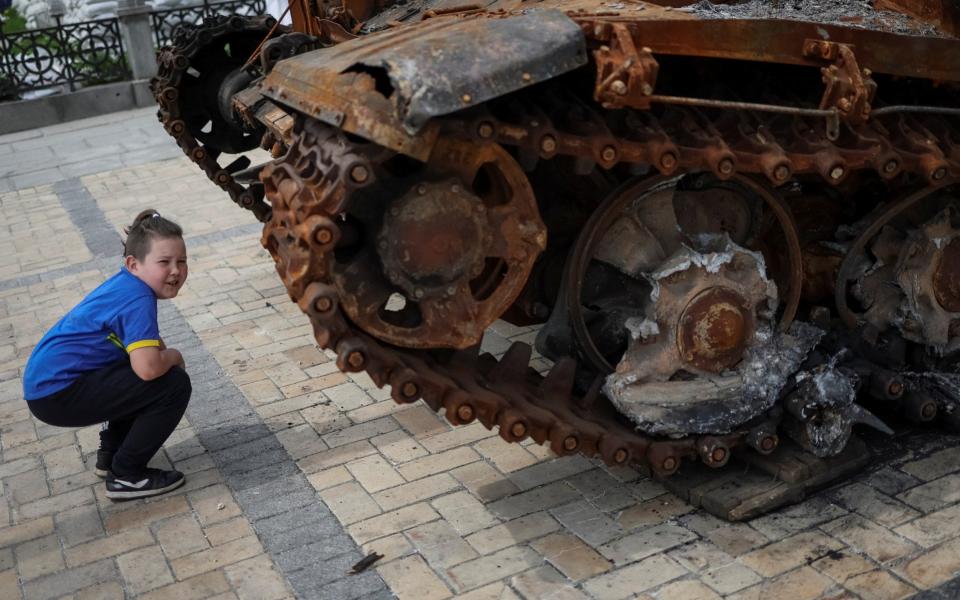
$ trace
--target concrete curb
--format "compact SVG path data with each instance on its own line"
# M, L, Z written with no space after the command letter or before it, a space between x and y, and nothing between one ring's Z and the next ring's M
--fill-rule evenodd
M0 104L0 135L37 128L94 116L153 105L154 101L149 89L149 80L144 79L89 87L73 92L29 100L14 101Z

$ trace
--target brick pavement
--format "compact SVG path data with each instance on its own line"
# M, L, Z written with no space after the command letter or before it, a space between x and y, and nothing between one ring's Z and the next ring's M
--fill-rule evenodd
M306 320L289 301L258 241L258 227L184 159L175 157L158 126L151 130L148 111L131 111L120 118L95 120L0 139L0 476L4 511L0 511L0 598L380 598L662 598L931 598L953 598L960 590L960 449L936 434L905 434L900 445L880 444L888 451L873 469L798 505L744 524L727 524L685 505L657 483L630 469L610 469L580 457L557 459L535 444L507 445L477 424L454 429L423 405L397 406L364 375L343 375L311 339ZM161 304L162 333L170 344L183 348L196 391L185 419L156 460L188 473L186 488L154 500L110 503L91 469L97 428L71 430L48 427L32 419L19 396L22 364L42 332L116 267L120 227L147 205L184 224L191 261L191 276L178 299ZM488 333L484 348L500 354L515 340L530 341L533 331L498 322ZM386 556L362 576L346 576L348 566L372 549ZM112 145L99 164L83 156L98 144ZM7 161L14 146L30 158Z

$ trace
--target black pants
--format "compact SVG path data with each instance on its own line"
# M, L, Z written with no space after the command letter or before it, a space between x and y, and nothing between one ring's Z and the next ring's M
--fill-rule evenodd
M185 411L192 391L189 376L181 367L172 367L166 374L151 381L144 381L135 374L128 360L124 360L87 374L63 390L46 397L26 402L33 415L47 424L65 427L81 427L105 422L109 425L100 432L101 448L114 453L112 468L113 474L124 476L139 475L176 427Z

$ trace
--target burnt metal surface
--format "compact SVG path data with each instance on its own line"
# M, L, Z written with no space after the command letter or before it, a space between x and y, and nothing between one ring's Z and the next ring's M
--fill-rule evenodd
M393 115L411 137L420 131L428 120L514 91L580 67L587 62L584 40L579 28L569 17L557 10L532 10L525 14L495 18L435 18L415 28L398 28L373 38L364 37L341 44L329 50L307 53L279 64L268 76L265 84L267 97L307 107L314 104L317 90L342 88L340 80L359 73L380 78L378 91L389 103ZM340 96L340 112L350 113L349 104L356 102L356 97ZM347 120L343 123L330 123L351 130L351 123ZM315 114L317 118L330 122L323 114Z

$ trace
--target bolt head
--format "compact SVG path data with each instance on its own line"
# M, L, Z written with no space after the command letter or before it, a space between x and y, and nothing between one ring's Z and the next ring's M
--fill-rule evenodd
M366 166L362 165L355 165L350 172L350 178L356 183L362 183L366 182L369 178L369 171Z
M543 152L548 153L554 152L557 148L557 144L556 140L553 136L547 135L542 138L540 143L540 147Z
M488 139L492 137L494 132L494 128L492 124L488 122L482 122L478 127L477 133L480 138Z
M329 244L333 239L333 232L329 228L325 227L321 227L316 230L314 237L317 243L322 244Z
M513 437L518 438L522 438L526 436L527 428L525 424L521 422L515 422L511 427L510 431Z
M677 461L675 457L666 457L663 461L661 466L664 471L672 471L677 468Z
M617 153L615 148L611 146L606 146L608 147L604 147L601 153L601 157L604 161L608 162L613 161L616 157Z
M575 436L568 436L563 443L563 447L568 451L573 451L578 447L579 443Z
M332 309L333 303L330 298L325 296L321 296L315 300L314 304L315 308L318 312L325 313Z
M350 352L347 357L347 362L353 367L358 369L363 367L365 361L365 357L362 352L356 350Z
M613 93L621 96L626 94L628 90L627 85L623 81L619 80L615 80L610 84L610 88Z
M841 166L837 166L830 170L830 177L834 180L838 180L842 178L845 173L845 171Z
M457 411L457 415L460 420L464 422L468 422L473 420L474 416L474 410L472 406L468 404L463 404L458 407Z

